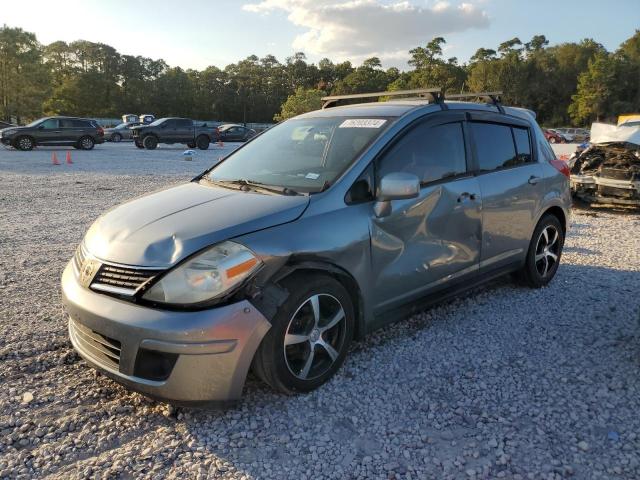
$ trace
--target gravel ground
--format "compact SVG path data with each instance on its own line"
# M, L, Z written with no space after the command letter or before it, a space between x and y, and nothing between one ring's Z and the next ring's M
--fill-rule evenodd
M183 162L180 149L160 149L155 152L137 151L132 145L107 145L90 152L74 152L74 166L49 166L50 149L24 154L0 149L0 477L99 478L454 478L640 478L640 299L640 215L606 210L575 209L559 274L549 287L538 291L514 286L506 279L379 331L354 346L344 366L334 380L312 394L290 397L277 394L250 377L242 403L227 411L179 410L130 392L89 368L71 349L60 304L59 276L91 221L107 208L133 196L188 179L217 157L214 150L198 155L193 162Z

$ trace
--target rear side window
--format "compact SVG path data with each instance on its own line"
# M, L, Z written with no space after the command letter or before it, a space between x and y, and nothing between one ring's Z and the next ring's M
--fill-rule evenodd
M509 126L495 124L481 123L472 123L471 126L475 143L479 167L479 171L490 171L515 165L517 162L516 152L513 137Z
M193 122L191 120L187 119L179 119L174 121L177 128L184 128L192 126Z
M423 184L466 173L466 160L464 136L461 122L456 122L434 126L419 125L414 128L395 144L382 160L379 167L379 178L390 172L405 172L415 174Z

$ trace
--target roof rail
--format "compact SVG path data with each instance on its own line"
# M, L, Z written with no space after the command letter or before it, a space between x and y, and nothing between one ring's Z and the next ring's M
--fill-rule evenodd
M369 98L374 98L386 96L392 97L397 96L413 95L422 98L426 97L430 98L433 103L437 103L444 107L444 91L440 88L431 88L427 89L418 89L406 90L388 91L368 93L355 94L331 96L324 97L321 99L323 103L322 108L323 109L335 106L342 100Z
M489 92L467 93L447 95L447 99L452 100L459 100L467 98L482 98L488 100L488 102L494 105L501 113L505 113L501 101L502 91L497 91L493 92Z

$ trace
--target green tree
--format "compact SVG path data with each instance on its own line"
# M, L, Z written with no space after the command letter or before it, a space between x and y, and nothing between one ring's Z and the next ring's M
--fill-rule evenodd
M274 120L279 122L298 115L321 108L322 104L321 99L326 94L322 90L314 89L304 89L302 86L296 89L295 93L289 96L282 106L281 111L274 116Z
M34 35L19 28L11 28L5 25L0 30L0 118L21 122L24 119L30 119L41 114L43 101L47 96L50 86L50 80L48 72L42 61L42 48Z
M597 121L608 113L608 107L611 99L613 82L615 78L615 63L612 57L606 53L598 53L593 60L589 61L587 70L579 75L578 82L577 93L572 96L572 102L569 108L569 113L571 117L576 123L583 124L595 120Z

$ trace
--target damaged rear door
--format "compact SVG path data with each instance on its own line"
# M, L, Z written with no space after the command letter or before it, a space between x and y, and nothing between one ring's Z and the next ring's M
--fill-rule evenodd
M377 178L393 172L407 172L417 175L421 182L421 189L418 198L392 201L392 213L379 219L372 211L371 222L373 285L376 315L422 296L432 290L445 286L478 270L481 239L481 201L479 184L468 165L469 146L466 140L464 113L448 111L432 115L408 128L406 132L393 142L377 162Z

